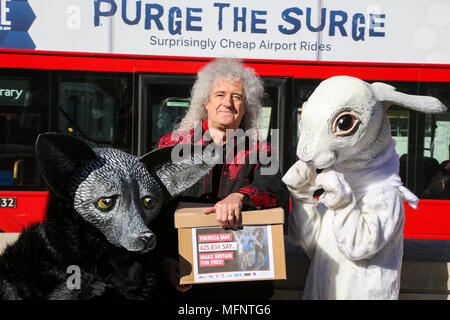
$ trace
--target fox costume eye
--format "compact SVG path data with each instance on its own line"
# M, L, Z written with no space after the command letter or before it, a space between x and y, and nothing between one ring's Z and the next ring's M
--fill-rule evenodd
M154 202L152 198L148 196L145 196L142 200L143 204L146 209L152 209L154 206Z
M101 210L102 211L107 211L111 210L114 206L115 205L116 197L104 197L106 198L101 198L97 201L96 205L97 209Z

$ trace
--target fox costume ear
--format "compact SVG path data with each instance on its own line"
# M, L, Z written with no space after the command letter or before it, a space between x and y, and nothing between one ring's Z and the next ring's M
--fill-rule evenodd
M58 196L70 201L67 186L74 172L81 162L83 161L97 158L93 150L85 143L81 140L71 136L60 133L43 133L38 136L35 146L37 161L42 176L50 189Z
M219 161L219 153L214 149L199 145L187 144L179 144L177 145L157 149L146 154L141 157L140 161L144 163L149 171L164 187L171 197L177 196L194 184L210 171Z

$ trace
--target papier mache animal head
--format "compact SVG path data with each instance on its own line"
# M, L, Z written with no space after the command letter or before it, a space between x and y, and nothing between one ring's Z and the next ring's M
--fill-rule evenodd
M396 91L394 87L384 83L376 82L371 84L354 77L346 76L335 76L322 81L303 106L300 127L300 133L297 154L301 160L319 169L327 168L335 164L345 161L363 161L373 158L384 150L392 140L389 119L386 112L389 107L394 104L425 113L442 113L448 109L436 98L428 96L409 95Z
M36 155L41 173L54 197L71 205L82 218L101 232L111 244L132 251L145 252L155 247L155 236L146 225L159 213L164 202L184 191L211 170L218 158L213 153L203 149L197 150L180 158L179 156L172 160L171 153L175 146L158 149L150 152L139 158L119 150L110 148L99 148L93 149L81 140L71 136L59 133L45 133L38 136L36 144ZM198 162L198 158L206 160Z

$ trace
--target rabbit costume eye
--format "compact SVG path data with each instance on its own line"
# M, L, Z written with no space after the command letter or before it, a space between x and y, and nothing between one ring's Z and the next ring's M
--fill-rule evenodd
M333 123L332 128L333 135L348 135L352 134L360 121L358 117L354 114L349 112L343 112L336 117Z

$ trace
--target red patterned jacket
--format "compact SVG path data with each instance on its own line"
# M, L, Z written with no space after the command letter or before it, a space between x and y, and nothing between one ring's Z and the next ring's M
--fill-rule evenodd
M230 163L225 163L220 169L220 177L213 176L213 173L218 174L217 168L214 169L195 184L183 193L181 198L191 201L209 202L214 203L235 192L246 194L253 200L254 206L259 209L281 206L287 209L288 203L288 192L286 187L281 180L281 175L278 169L276 175L265 175L261 174L261 169L265 166L270 166L270 164L265 165L257 161L249 161L250 157L260 154L261 151L269 156L271 147L268 143L260 142L255 142L250 146L246 142L246 147L237 149L236 145L234 152L234 161ZM208 129L208 124L206 120L202 122L202 133L194 135L194 129L176 132L168 134L161 138L157 148L183 143L189 143L206 145L212 142L205 133ZM257 162L253 164L249 162Z

